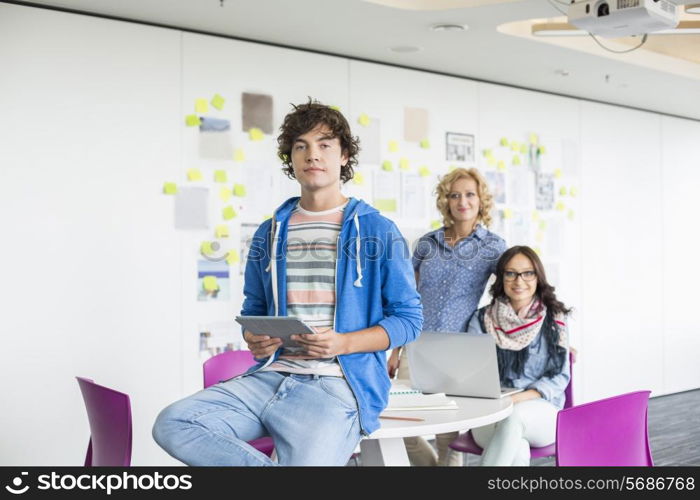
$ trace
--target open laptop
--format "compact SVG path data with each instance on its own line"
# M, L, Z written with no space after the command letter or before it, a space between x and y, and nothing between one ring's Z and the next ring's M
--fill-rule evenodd
M500 387L495 341L490 335L480 334L433 332L426 331L422 333L416 341L407 345L412 387L428 393L436 393L440 392L455 396L490 398L496 399L516 393L523 389L505 388Z

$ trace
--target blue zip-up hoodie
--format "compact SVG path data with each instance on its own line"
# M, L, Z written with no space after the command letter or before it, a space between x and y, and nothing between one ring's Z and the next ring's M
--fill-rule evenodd
M407 245L395 224L363 201L351 197L345 209L337 246L335 331L340 333L356 331L378 325L387 332L390 341L389 350L415 340L420 333L423 319L420 297L416 290L415 278ZM243 315L287 316L286 247L289 219L299 200L296 196L288 200L277 209L272 219L265 221L256 232L249 250L245 273ZM361 432L367 435L379 428L378 416L387 405L390 382L387 373L385 351L339 355L338 361L358 404ZM279 356L279 349L272 358L261 362L247 373L255 372Z

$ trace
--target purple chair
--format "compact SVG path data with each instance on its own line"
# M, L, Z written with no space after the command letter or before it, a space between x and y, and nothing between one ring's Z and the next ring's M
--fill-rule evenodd
M132 446L132 422L130 402L128 395L97 384L88 378L76 377L83 397L88 416L90 431L90 438L84 466L130 466Z
M454 440L449 446L454 450L477 455L482 455L483 449L475 442L471 429ZM570 350L569 358L571 374L569 383L565 389L565 396L564 409L573 407L573 355ZM543 447L530 447L531 458L539 458L552 456L556 454L556 443L551 444Z
M556 457L558 466L653 466L648 436L648 402L650 391L638 391L584 404L560 411L557 420Z
M204 362L203 367L203 377L204 389L221 381L227 380L243 373L256 363L250 351L240 350L238 351L226 351L211 358ZM274 449L274 443L271 437L265 437L250 441L249 444L266 455L271 456Z

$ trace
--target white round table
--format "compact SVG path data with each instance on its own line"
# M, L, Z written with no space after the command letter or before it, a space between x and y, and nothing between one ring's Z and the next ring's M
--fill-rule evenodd
M420 418L424 421L411 421L384 419L380 418L381 427L359 443L362 455L362 465L375 466L410 466L403 440L404 437L430 435L458 431L463 431L503 420L511 414L513 405L510 396L499 399L490 399L459 397L448 396L457 402L458 409L446 410L396 411L384 412L382 416Z

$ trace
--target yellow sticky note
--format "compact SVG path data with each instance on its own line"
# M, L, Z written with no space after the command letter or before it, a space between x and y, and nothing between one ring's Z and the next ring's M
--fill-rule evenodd
M215 234L217 238L226 238L230 237L229 226L225 224L220 224L218 225L217 225L215 230Z
M264 221L272 218L272 214L265 214L267 215L263 215L262 220Z
M509 144L509 142L507 138L506 137L502 137L500 140L500 145L503 146L508 146Z
M485 159L487 159L487 164L490 166L494 166L496 165L496 161L495 157L491 156L489 156Z
M187 177L189 181L200 181L204 179L200 170L196 168L192 168L187 170Z
M222 110L224 106L225 102L225 98L223 98L219 93L215 94L211 100L211 105L218 110Z
M216 276L204 276L203 279L203 286L204 290L211 292L215 291L219 289L219 287Z
M546 153L546 149L545 146L541 145L538 148L538 154L541 155L545 154Z
M438 228L442 227L442 222L438 220L433 220L431 223L431 229L435 230L436 229L440 229Z
M567 188L563 186L559 188L559 195L562 196L566 196L567 192Z
M214 172L214 176L215 182L220 183L226 183L227 181L227 172L224 170L217 170Z
M538 135L535 133L530 133L529 138L529 140L530 144L535 145L539 144L538 143Z
M264 134L261 129L257 128L253 128L249 129L249 136L250 140L255 141L262 141L264 138Z
M448 168L448 172L451 172L458 168L458 167L454 165L450 165Z
M425 166L421 166L419 169L419 175L422 177L427 177L431 175L431 171L430 171L429 167Z
M488 158L488 157L492 156L492 150L490 149L484 149L482 152L482 154L484 158Z
M219 196L222 201L226 202L231 198L232 194L232 190L224 186L222 186L219 192Z
M506 165L504 161L503 160L499 160L497 164L497 169L500 171L505 171L506 169Z
M521 159L519 155L514 155L511 163L514 165L521 165Z
M208 102L206 99L201 98L197 98L195 101L195 111L198 113L206 113L209 111Z
M187 126L192 127L201 125L201 121L199 117L196 115L187 115L185 118L185 122Z
M410 163L408 159L406 158L401 158L399 161L399 166L400 170L406 171L410 169Z
M568 213L567 215L570 220L574 220L575 216L575 213L573 209L569 209Z
M374 201L374 207L381 211L388 212L396 212L397 206L397 199L379 199Z
M420 147L423 149L430 149L430 142L428 139L424 139L420 141Z
M555 206L556 210L560 211L564 211L566 209L566 205L562 202L560 201L558 202L557 202Z
M358 118L358 122L361 126L366 127L370 125L371 124L371 120L369 116L365 113L362 113Z
M399 148L398 143L398 142L394 140L390 140L388 144L388 150L391 152L397 152Z
M168 195L172 195L177 194L177 184L172 182L165 182L163 188L163 193Z
M222 212L223 218L226 220L230 220L236 217L238 215L237 214L233 208L233 207L229 205L224 208Z
M535 238L538 243L542 243L544 239L544 232L542 231L537 231Z
M385 171L392 171L394 170L392 162L389 160L385 160L382 164L382 169Z
M541 253L541 248L538 246L537 246L533 248L533 249L538 256L541 256L542 252Z
M520 150L520 143L517 141L512 141L510 144L510 146L511 150L515 152Z
M233 192L234 196L239 197L245 197L246 195L246 189L245 185L241 184L234 184Z
M206 241L202 243L200 249L202 254L207 255L213 255L214 251L212 247L212 242Z
M508 219L512 218L513 214L511 209L509 208L505 208L503 211L503 217L504 219Z
M245 154L243 149L238 148L234 150L233 159L236 162L241 162L245 161Z
M532 221L538 221L540 218L540 213L536 210L535 209L532 213Z
M523 143L523 144L520 145L520 150L518 151L522 154L526 154L528 150L528 149L527 145Z
M240 258L239 254L237 250L231 250L227 253L226 260L229 265L231 265L240 262Z
M329 108L334 110L337 111L341 111L341 108L339 106L335 105L329 105Z
M545 220L541 220L538 226L539 229L541 230L545 230L547 226L547 222Z
M365 181L365 179L363 173L359 172L355 172L353 179L354 183L358 185L364 185Z
M553 171L555 179L556 178L561 178L563 174L561 169L559 168L558 168Z
M578 192L577 188L573 186L569 189L569 192L570 196L575 197L577 196Z

